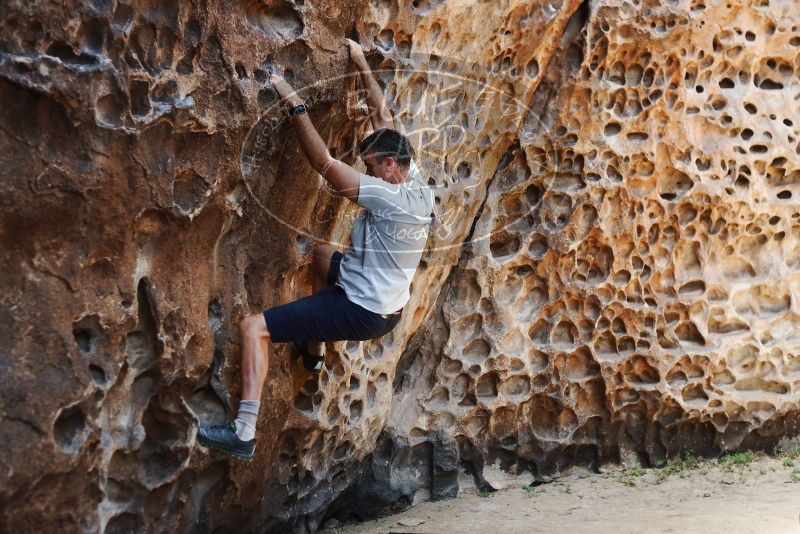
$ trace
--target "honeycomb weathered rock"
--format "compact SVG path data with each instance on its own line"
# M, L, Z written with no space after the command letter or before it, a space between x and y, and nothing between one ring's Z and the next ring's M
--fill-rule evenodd
M45 5L11 2L0 6L0 157L9 178L0 186L3 346L0 404L0 529L130 530L313 530L327 514L361 513L454 493L461 467L482 479L481 466L495 461L542 476L574 463L591 465L635 456L654 462L686 450L709 454L739 447L769 447L798 433L800 253L800 144L797 135L800 56L800 14L793 1L590 1L487 2L366 0L352 3L275 0L201 3L110 1ZM381 341L333 344L319 379L291 366L282 347L275 349L259 425L257 457L251 465L229 464L195 445L196 417L223 419L238 395L238 320L245 314L301 296L309 290L308 253L316 238L345 244L354 209L331 195L308 167L266 81L271 68L282 68L311 104L311 118L336 154L350 161L367 122L342 40L354 25L376 50L369 57L419 155L420 166L436 188L438 220L399 326Z
M405 357L410 370L397 392L384 440L402 440L401 451L432 443L458 451L478 477L485 462L546 476L574 462L595 466L607 461L636 460L652 464L685 452L708 455L741 448L769 448L798 434L800 379L799 265L800 213L796 179L800 174L800 140L796 124L800 110L800 11L794 2L631 2L593 1L585 38L557 53L536 93L547 95L540 121L522 131L518 143L492 180L474 231L485 238L467 244L440 306L439 319L419 336L444 335L445 344L414 346Z

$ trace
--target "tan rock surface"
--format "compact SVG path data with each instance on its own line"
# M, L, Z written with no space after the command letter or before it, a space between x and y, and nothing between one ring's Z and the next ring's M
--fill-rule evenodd
M794 3L704 3L391 1L335 2L125 2L113 0L49 5L10 2L0 7L0 160L5 164L0 225L4 347L0 401L0 527L48 530L313 530L329 514L365 513L455 494L459 470L470 469L483 484L482 465L529 466L541 478L573 462L591 466L636 455L653 462L687 449L709 454L739 447L767 447L797 434L800 219L797 208L799 14ZM380 341L332 345L319 379L291 366L283 347L276 347L259 427L257 458L251 465L231 464L195 446L197 417L223 419L238 398L238 322L243 315L307 294L309 251L317 238L345 245L354 209L331 195L306 163L266 81L270 68L283 68L311 104L313 121L336 154L349 161L367 123L342 40L354 26L376 51L369 56L437 192L437 225L398 329Z

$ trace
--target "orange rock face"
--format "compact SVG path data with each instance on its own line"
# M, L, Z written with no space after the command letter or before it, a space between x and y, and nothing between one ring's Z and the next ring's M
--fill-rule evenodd
M654 464L687 451L708 456L740 448L772 448L797 436L800 371L800 139L796 128L800 117L800 13L793 2L590 1L536 2L405 1L313 2L278 0L203 4L107 1L45 6L10 3L0 8L0 157L4 165L0 216L3 352L0 362L0 530L177 531L313 531L327 516L365 515L457 493L459 472L486 486L485 465L544 478L571 465L637 460ZM231 463L195 445L197 418L222 420L235 411L239 376L238 321L245 315L308 294L310 249L319 239L345 247L355 209L333 195L308 165L266 79L272 69L281 69L310 104L312 119L336 156L355 163L357 142L369 130L359 83L350 70L344 39L355 28L372 51L367 55L417 153L417 162L437 193L436 224L399 327L381 340L330 344L323 373L310 377L276 344L259 422L257 456L251 464Z
M769 448L798 434L797 250L800 225L795 178L800 169L800 146L796 126L800 85L789 77L800 65L799 11L788 3L759 6L736 2L715 7L675 2L637 6L614 2L593 2L584 35L554 56L530 103L540 121L522 125L518 146L510 150L492 178L470 242L466 245L428 332L447 337L444 345L434 344L424 365L411 364L412 376L398 385L387 435L408 436L411 449L434 439L464 453L477 477L486 463L545 477L573 462L596 466L607 461L637 461L656 464L685 452L708 455L741 448Z

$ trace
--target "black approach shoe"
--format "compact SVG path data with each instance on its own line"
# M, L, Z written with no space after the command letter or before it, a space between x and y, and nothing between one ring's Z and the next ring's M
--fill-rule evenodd
M306 370L312 373L319 373L321 370L324 363L324 356L319 356L311 354L307 349L304 343L292 342L293 358L302 357L303 365Z
M255 445L255 439L248 441L244 441L239 438L235 431L235 426L233 422L222 425L209 425L205 423L201 423L198 431L198 442L202 445L219 451L240 460L250 461L254 455Z

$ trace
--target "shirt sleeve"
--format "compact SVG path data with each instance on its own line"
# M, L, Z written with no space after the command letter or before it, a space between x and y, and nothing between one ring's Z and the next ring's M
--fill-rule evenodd
M358 205L379 216L385 217L398 211L401 198L400 188L395 184L391 184L379 178L378 178L361 173L359 182Z

